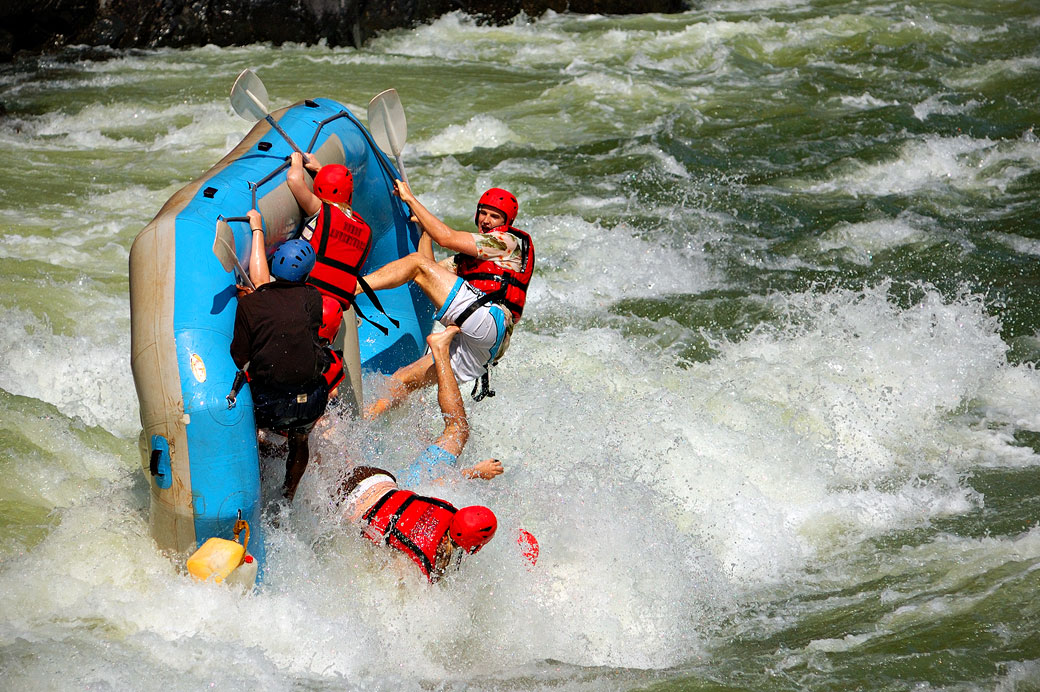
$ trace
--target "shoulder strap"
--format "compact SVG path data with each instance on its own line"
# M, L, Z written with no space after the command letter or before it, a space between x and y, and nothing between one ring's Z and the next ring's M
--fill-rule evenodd
M320 213L322 220L320 235L319 247L317 250L317 255L322 256L325 254L327 246L331 221L331 206L329 203L322 201Z
M496 302L500 294L504 296L504 289L499 289L495 291L481 295L462 311L459 314L454 320L455 324L461 328L465 322L476 310L485 305L492 302Z

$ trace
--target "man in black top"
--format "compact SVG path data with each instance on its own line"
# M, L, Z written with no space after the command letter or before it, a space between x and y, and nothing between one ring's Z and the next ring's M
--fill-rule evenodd
M304 283L315 262L315 251L305 240L285 241L273 254L268 274L259 215L253 210L249 216L253 230L254 260L259 253L264 265L258 272L257 261L251 261L250 275L257 289L239 299L230 351L235 364L248 375L257 427L287 432L288 442L284 496L291 502L309 459L308 434L315 421L324 413L328 400L328 389L322 374L328 363L318 335L322 317L322 300L318 290Z

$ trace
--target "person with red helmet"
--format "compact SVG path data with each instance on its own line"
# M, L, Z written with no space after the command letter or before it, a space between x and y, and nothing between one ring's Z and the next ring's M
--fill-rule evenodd
M321 325L319 329L319 336L325 343L330 344L334 342L343 321L343 311L342 304L335 299L326 295L322 295L322 318Z
M339 505L344 517L360 527L362 535L372 541L404 553L431 583L437 582L453 567L457 570L465 555L476 553L494 537L498 526L497 518L492 510L484 506L470 506L459 509L440 498L419 495L412 491L400 489L393 474L383 469L366 466L356 466L340 486L342 499Z
M345 379L345 371L342 350L335 350L334 343L343 321L343 311L341 303L330 295L322 295L322 318L321 325L318 331L319 342L325 349L329 357L329 364L323 374L329 390L330 404L337 400L339 384Z
M497 519L491 510L480 505L457 509L445 500L420 495L409 489L430 478L439 478L445 466L454 466L468 438L469 431L461 394L450 366L449 345L460 330L455 325L426 338L437 365L438 381L438 400L444 421L444 431L424 453L406 469L400 481L390 471L368 466L355 466L338 488L338 505L346 518L361 527L362 534L374 542L384 544L406 554L432 583L440 579L451 566L458 567L464 554L474 554L493 537L497 528ZM488 479L503 473L499 460L489 459L462 471L462 476Z
M515 323L521 318L534 268L534 246L529 234L513 226L519 210L516 196L501 188L491 188L482 195L477 205L474 220L479 234L450 228L421 204L404 181L396 180L397 195L408 205L424 234L419 251L388 264L363 278L373 290L392 288L414 280L438 309L435 318L444 325L459 325L461 333L451 346L452 367L459 381L465 382L480 379L483 389L479 395L474 387L475 400L494 394L488 387L488 368L502 358L507 349ZM390 379L389 394L369 407L367 416L376 416L401 402L413 391L430 385L437 379L432 356L428 353L416 361L399 369ZM456 254L440 264L433 259L432 241Z
M345 309L354 304L355 290L359 285L360 272L371 248L371 229L361 216L351 208L353 192L353 178L349 169L341 164L321 165L315 154L308 154L306 163L302 154L295 152L290 157L290 168L285 179L303 213L308 217L302 237L310 242L316 253L315 267L307 281L323 294L337 299ZM363 282L359 286L369 294L374 306L382 312L382 308L374 293ZM385 333L387 329L369 319L354 305L358 316L376 325ZM312 190L307 181L305 167L315 173Z
M493 511L483 506L456 507L442 499L418 494L413 489L428 481L441 482L446 468L455 466L468 438L469 428L461 393L451 367L450 344L461 330L453 325L426 338L436 365L439 404L444 422L443 433L398 477L390 471L365 465L353 466L337 488L335 504L344 517L360 527L362 535L374 542L399 551L408 557L431 583L438 581L452 568L458 569L465 555L476 553L493 538L497 530L497 519ZM489 479L503 473L502 463L495 459L488 459L460 471L463 477Z

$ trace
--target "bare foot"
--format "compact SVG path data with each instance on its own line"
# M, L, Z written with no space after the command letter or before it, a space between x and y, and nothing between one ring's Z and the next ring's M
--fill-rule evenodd
M497 459L491 458L479 462L473 466L462 470L462 474L468 478L478 478L488 480L500 475L504 472L504 468L501 462Z
M450 344L461 328L456 325L447 326L443 331L429 334L426 339L435 360L448 356Z

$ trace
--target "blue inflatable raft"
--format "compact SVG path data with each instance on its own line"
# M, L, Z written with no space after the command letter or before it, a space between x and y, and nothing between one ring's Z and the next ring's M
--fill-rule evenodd
M244 214L255 205L263 214L268 247L300 233L302 214L285 181L291 146L263 119L210 171L175 194L136 238L130 254L130 289L132 332L132 368L139 399L142 430L140 442L144 470L150 484L150 530L161 549L188 554L212 536L230 540L239 517L251 526L250 550L262 567L264 559L258 453L251 395L246 385L232 409L226 399L237 371L229 352L237 303L234 274L226 271L213 251L217 223L229 220L238 259L247 265L251 238ZM373 228L373 247L363 271L367 273L414 250L419 237L406 208L393 193L393 179L399 176L387 156L375 145L368 130L342 105L326 98L305 101L271 114L283 130L306 151L314 152L323 164L342 163L349 167L354 177L353 207ZM361 369L389 373L422 355L434 308L413 285L379 293L383 308L401 324L395 329L362 295L357 302L363 313L390 327L387 336L365 321L358 326L351 310L344 322L344 358L350 372L349 393L360 406Z

